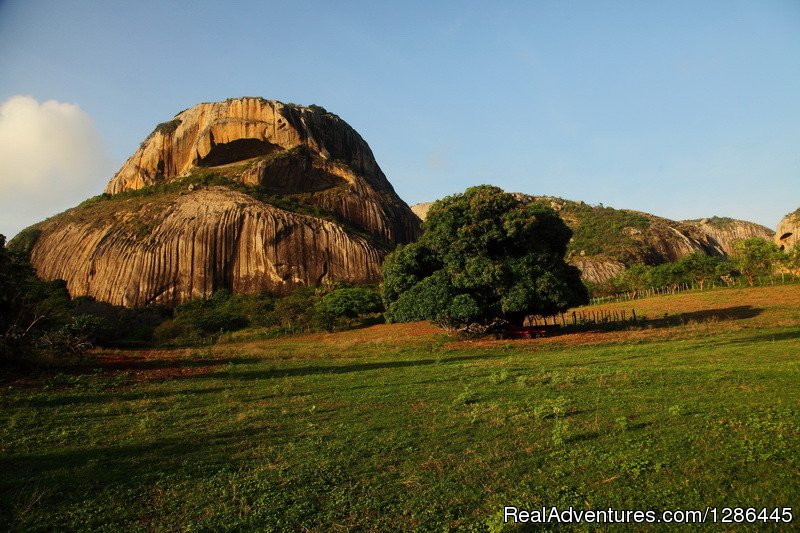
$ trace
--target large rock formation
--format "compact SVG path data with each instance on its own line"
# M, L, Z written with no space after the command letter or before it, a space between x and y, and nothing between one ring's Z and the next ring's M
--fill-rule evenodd
M754 223L726 218L714 217L706 219L678 222L642 212L590 205L554 197L532 196L517 193L518 197L545 203L557 211L574 233L568 249L567 261L581 269L583 279L595 283L600 283L618 274L628 265L636 263L657 264L675 261L696 251L723 258L730 254L736 241L752 237L772 238L772 230ZM412 211L423 220L432 202L412 206Z
M392 244L413 241L418 235L418 225L405 203L400 200L378 165L369 147L359 134L338 117L317 106L304 107L256 98L239 98L221 102L200 104L178 114L170 121L159 125L120 169L106 187L106 193L112 194L175 181L199 171L214 172L251 186L262 186L269 195L301 195L304 202L334 213L348 222Z
M299 285L314 284L330 279L359 283L379 281L381 259L395 244L413 241L419 234L419 221L397 195L376 162L366 142L340 118L316 106L304 107L256 98L244 98L198 105L159 125L109 182L105 194L24 231L15 241L28 251L38 275L46 279L65 279L71 295L88 295L116 305L137 306L153 303L174 304L224 288L237 292L286 292Z
M771 241L773 233L770 229L764 226L751 222L724 217L712 217L699 220L684 221L684 223L694 225L706 234L706 240L722 253L717 255L729 256L734 253L734 246L736 242L757 236Z
M785 216L778 225L774 238L777 245L784 251L788 251L797 246L800 241L800 209L797 210Z

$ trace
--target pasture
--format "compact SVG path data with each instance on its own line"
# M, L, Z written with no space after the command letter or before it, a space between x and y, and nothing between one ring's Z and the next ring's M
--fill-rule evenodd
M600 306L593 309L633 309L647 320L628 329L569 332L537 340L454 340L426 323L383 325L334 334L310 334L263 340L248 331L208 348L134 351L98 350L86 361L28 376L4 375L0 386L0 528L19 530L356 530L502 530L502 506L643 509L703 509L707 506L793 507L797 515L800 492L800 284L682 294Z

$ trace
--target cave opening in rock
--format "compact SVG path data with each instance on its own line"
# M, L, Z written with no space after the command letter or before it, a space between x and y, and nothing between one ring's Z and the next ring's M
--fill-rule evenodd
M787 239L793 235L793 233L791 232L787 232L780 236L779 240L781 240L782 241Z
M267 155L281 148L267 141L253 138L245 138L243 139L237 139L227 143L212 144L211 149L207 155L199 159L198 165L204 167L209 167L223 165L256 157Z

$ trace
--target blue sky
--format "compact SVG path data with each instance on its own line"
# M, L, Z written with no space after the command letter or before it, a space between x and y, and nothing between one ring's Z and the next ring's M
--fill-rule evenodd
M158 123L199 102L246 95L323 106L348 122L365 137L395 189L409 204L436 199L480 183L492 183L510 191L559 196L681 219L716 215L750 219L773 228L784 214L800 206L800 4L797 0L653 2L251 2L52 2L0 0L0 104L17 95L77 105L97 130L101 145L85 145L99 156L79 186L64 188L79 170L63 171L56 160L43 178L53 182L53 198L43 201L8 184L0 198L0 233L13 234L23 227L102 191L107 180ZM30 147L49 146L46 128L37 129ZM8 157L21 156L11 140ZM12 180L8 165L0 180ZM19 128L8 126L6 138Z

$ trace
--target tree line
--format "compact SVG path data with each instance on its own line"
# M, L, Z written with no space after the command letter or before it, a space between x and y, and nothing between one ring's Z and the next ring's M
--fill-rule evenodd
M800 248L796 247L787 253L772 242L765 239L754 237L734 243L734 252L730 258L720 258L696 252L686 256L677 261L653 266L638 264L633 265L614 277L602 283L588 284L593 297L612 295L622 293L636 293L644 290L665 288L673 291L684 285L692 285L702 290L710 284L731 286L742 285L753 286L760 281L772 280L775 275L788 274L793 277L800 277Z

